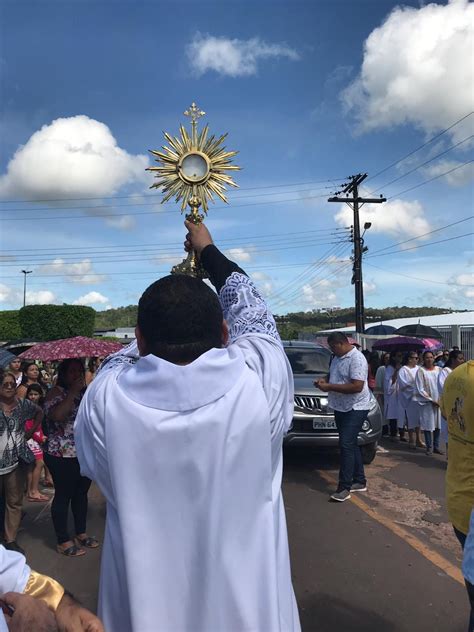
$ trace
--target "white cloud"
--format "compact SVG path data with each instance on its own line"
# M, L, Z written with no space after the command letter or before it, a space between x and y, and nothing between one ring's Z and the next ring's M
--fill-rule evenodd
M106 275L97 274L93 268L93 264L89 258L77 263L68 263L64 260L60 258L56 258L50 263L39 266L35 271L39 276L40 274L64 275L67 281L78 284L94 284L102 282L106 279Z
M370 231L389 235L397 238L410 237L417 237L430 231L431 227L425 215L423 207L418 201L406 201L395 199L380 205L366 205L360 209L360 223L371 222L372 224ZM349 226L353 221L353 212L348 206L344 204L335 216L335 222L341 226Z
M474 5L466 0L452 0L446 4L428 4L419 8L400 6L393 10L382 25L371 32L364 44L364 57L360 73L356 80L343 91L342 98L346 110L355 113L361 131L384 128L407 123L411 123L428 133L445 128L474 109L474 65L472 61L472 43L474 35ZM466 136L466 126L461 124L449 132L454 138L460 140ZM464 122L473 126L471 117Z
M72 305L85 305L102 304L100 305L108 304L109 299L100 293L95 291L92 291L84 295L73 301Z
M274 288L274 285L271 278L266 274L258 271L251 274L251 278L255 281L258 288L264 293L262 294L268 295L272 293Z
M112 227L117 228L121 230L128 231L136 226L136 222L135 218L129 215L123 215L125 216L105 218L106 224Z
M26 291L26 304L49 304L57 302L56 296L54 293L48 290L41 290L37 291Z
M49 290L27 291L26 294L26 305L39 304L49 304L58 302L55 294ZM0 283L0 303L4 303L21 306L23 303L23 292Z
M284 44L269 44L257 37L248 40L232 39L196 33L194 38L187 48L187 56L192 68L198 76L208 71L213 71L224 76L236 77L256 75L258 70L258 63L262 60L283 57L295 62L301 58L297 51Z
M232 248L225 253L228 258L234 261L239 262L248 262L252 260L252 255L249 249L243 248Z
M364 294L367 295L376 294L377 292L377 285L372 281L364 281L363 284Z
M19 147L7 167L7 172L0 177L0 194L4 197L18 197L30 199L52 198L97 197L114 194L123 185L145 180L146 176L145 169L148 165L148 158L144 155L131 155L117 145L117 141L105 124L83 115L68 118L60 118L43 127L32 135L24 146Z
M455 277L454 282L459 285L466 286L474 286L474 273L470 272L472 273L462 274Z
M337 300L337 294L331 289L329 289L330 285L321 280L318 284L305 284L302 288L302 292L301 303L315 309L334 305Z
M435 177L456 168L456 170L449 173L442 178L444 180L451 186L464 186L474 179L474 163L467 164L462 167L461 168L462 162L447 160L441 160L434 164L424 168L423 170L425 174L431 177Z

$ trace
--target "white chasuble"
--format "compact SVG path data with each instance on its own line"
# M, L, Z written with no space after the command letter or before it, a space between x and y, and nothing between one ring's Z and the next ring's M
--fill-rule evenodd
M265 302L246 275L234 272L221 290L220 298L232 341L226 349L212 349L187 366L178 366L152 355L138 358L135 345L111 358L86 391L76 422L75 436L82 473L96 481L107 499L107 514L100 583L99 612L107 632L299 632L300 624L291 580L286 523L281 491L282 465L282 440L293 415L293 383L291 371Z

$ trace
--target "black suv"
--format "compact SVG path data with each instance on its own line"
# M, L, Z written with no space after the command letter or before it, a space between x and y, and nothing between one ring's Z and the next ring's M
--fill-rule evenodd
M285 444L306 443L323 447L337 447L339 437L334 418L333 410L328 406L328 394L316 388L313 383L315 379L327 377L331 358L331 352L323 346L308 342L298 341L284 341L283 345L291 366L294 378L294 415L292 424L285 438ZM376 399L372 396L372 406L359 434L358 441L362 451L363 462L367 464L373 461L382 431L382 415Z

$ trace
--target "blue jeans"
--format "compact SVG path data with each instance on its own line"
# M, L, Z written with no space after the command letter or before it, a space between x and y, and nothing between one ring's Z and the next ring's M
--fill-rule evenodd
M366 480L360 447L358 445L357 439L363 423L367 417L369 410L351 410L346 412L335 411L335 421L339 433L340 463L339 480L338 491L346 490L350 490L353 483L366 485Z
M435 429L433 432L429 431L424 431L425 440L426 446L426 448L430 450L434 447L435 450L439 450L440 436L440 429ZM432 434L433 436L433 440L434 446L432 443Z
M470 604L470 616L469 623L468 632L474 632L474 585L470 583L466 578L465 583L467 591ZM462 532L457 529L453 525L454 532L460 543L463 550L464 550L465 543L467 536Z

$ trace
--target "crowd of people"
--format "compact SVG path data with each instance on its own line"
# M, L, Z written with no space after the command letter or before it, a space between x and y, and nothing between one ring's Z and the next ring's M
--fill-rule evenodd
M376 351L366 355L369 367L369 386L378 400L384 419L383 435L390 436L391 440L407 443L410 449L424 448L427 455L444 454L448 438L447 423L441 412L439 403L447 376L456 368L466 361L463 352L456 347L436 355L428 349L423 352L411 351L404 353L398 350L383 354L381 359Z
M164 277L148 287L138 303L137 341L100 364L93 358L86 367L81 359L65 359L55 367L13 361L1 376L0 405L0 491L4 501L4 546L0 546L1 599L11 630L61 630L67 632L129 632L235 630L301 632L299 614L292 583L286 521L282 495L283 439L293 419L293 376L269 308L249 277L215 247L206 226L187 223L186 251L195 251L218 294L198 279L180 275ZM442 411L451 419L461 405L468 407L468 395L453 393L453 379L445 383L451 399L443 405L439 399L448 373L465 362L461 351L454 349L437 364L432 352L391 353L381 361L372 354L367 362L342 333L332 333L327 339L334 356L327 380L317 380L317 387L327 392L340 434L341 458L339 486L330 499L342 502L368 487L356 439L373 400L368 389L372 389L382 405L388 435L431 453L442 453ZM99 619L79 606L58 583L29 569L17 540L25 492L31 502L47 502L49 485L55 488L50 510L59 554L69 557L83 556L88 548L99 548L99 541L87 533L88 492L93 479L107 503L99 595ZM469 511L454 498L448 508L459 539L468 551L474 549L474 533L468 530ZM463 439L447 465L466 469L474 442ZM36 612L23 627L12 623L26 617L29 606ZM68 511L72 512L75 533L68 532ZM469 595L473 592L472 575L466 575ZM40 606L45 625L38 626ZM133 466L124 461L124 449Z
M25 553L16 539L23 515L23 504L25 497L28 502L46 503L51 500L52 493L51 511L52 523L56 536L58 552L70 557L84 555L86 548L97 548L100 542L87 534L87 496L91 481L80 474L80 468L76 453L74 431L74 422L79 406L88 384L92 381L100 361L95 357L88 362L87 375L83 361L79 359L68 359L54 365L50 363L23 362L15 357L5 369L0 369L1 388L0 395L0 514L4 515L0 523L6 549ZM72 510L75 532L72 538L68 530L68 513Z

